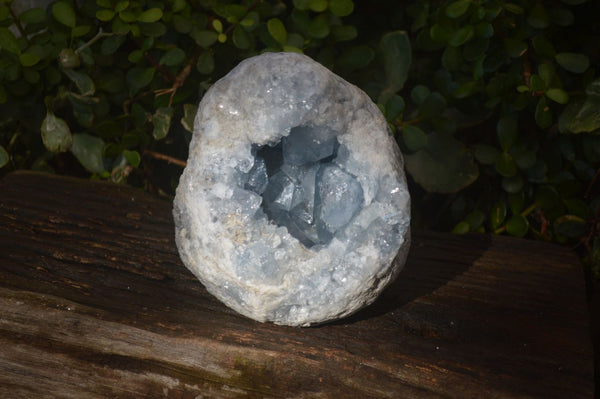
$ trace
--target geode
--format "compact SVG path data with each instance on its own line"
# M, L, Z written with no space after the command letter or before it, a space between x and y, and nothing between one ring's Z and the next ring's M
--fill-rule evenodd
M177 188L173 211L176 227L176 243L183 262L214 296L241 314L256 320L296 326L306 326L344 317L371 303L403 267L409 247L410 206L401 154L380 111L365 93L306 56L293 53L267 53L244 61L209 89L201 101L195 121L188 162Z

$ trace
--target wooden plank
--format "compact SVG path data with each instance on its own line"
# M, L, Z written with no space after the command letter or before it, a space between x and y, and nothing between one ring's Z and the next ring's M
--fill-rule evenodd
M416 234L406 268L395 282L374 305L347 319L315 328L293 328L258 323L236 314L209 295L180 262L175 246L170 202L129 187L28 172L16 172L0 180L0 397L126 398L130 397L211 398L263 397L460 398L592 398L593 386L593 357L584 294L584 281L577 258L565 248L545 243L485 235L460 236L429 233Z

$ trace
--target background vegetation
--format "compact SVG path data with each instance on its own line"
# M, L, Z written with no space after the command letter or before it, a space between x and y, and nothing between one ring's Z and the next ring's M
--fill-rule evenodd
M206 89L243 59L264 51L301 51L365 90L382 109L405 154L416 226L463 233L474 231L513 235L569 244L581 251L592 271L600 275L600 237L597 233L600 210L600 79L597 75L600 53L599 2L582 0L427 0L412 1L290 0L172 0L168 1L62 0L38 7L21 9L10 0L0 0L0 175L23 168L111 180L170 195L176 185L191 136L191 127L198 103Z

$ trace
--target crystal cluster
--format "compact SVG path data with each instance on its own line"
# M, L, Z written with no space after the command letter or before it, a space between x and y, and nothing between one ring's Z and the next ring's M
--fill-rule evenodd
M209 89L199 107L187 166L181 178L174 204L177 245L184 264L193 272L212 294L237 311L256 320L281 324L307 326L346 316L372 302L403 266L409 246L409 198L404 177L402 157L382 115L366 94L305 56L291 53L266 53L243 62Z

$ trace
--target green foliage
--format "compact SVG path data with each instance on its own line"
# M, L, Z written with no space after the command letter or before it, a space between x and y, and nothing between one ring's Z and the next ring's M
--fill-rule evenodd
M458 233L489 232L566 243L584 243L592 262L600 256L600 241L596 235L600 202L597 173L600 161L600 78L597 74L600 39L594 16L598 15L598 2L579 0L544 2L525 0L415 0L400 5L394 1L354 2L350 0L295 0L287 3L275 0L172 0L167 2L115 0L58 0L45 9L34 8L18 13L10 0L0 3L0 174L23 167L103 178L172 193L181 170L153 157L157 152L165 159L186 159L196 108L205 90L240 61L265 51L303 52L365 90L380 107L405 154L416 224Z

